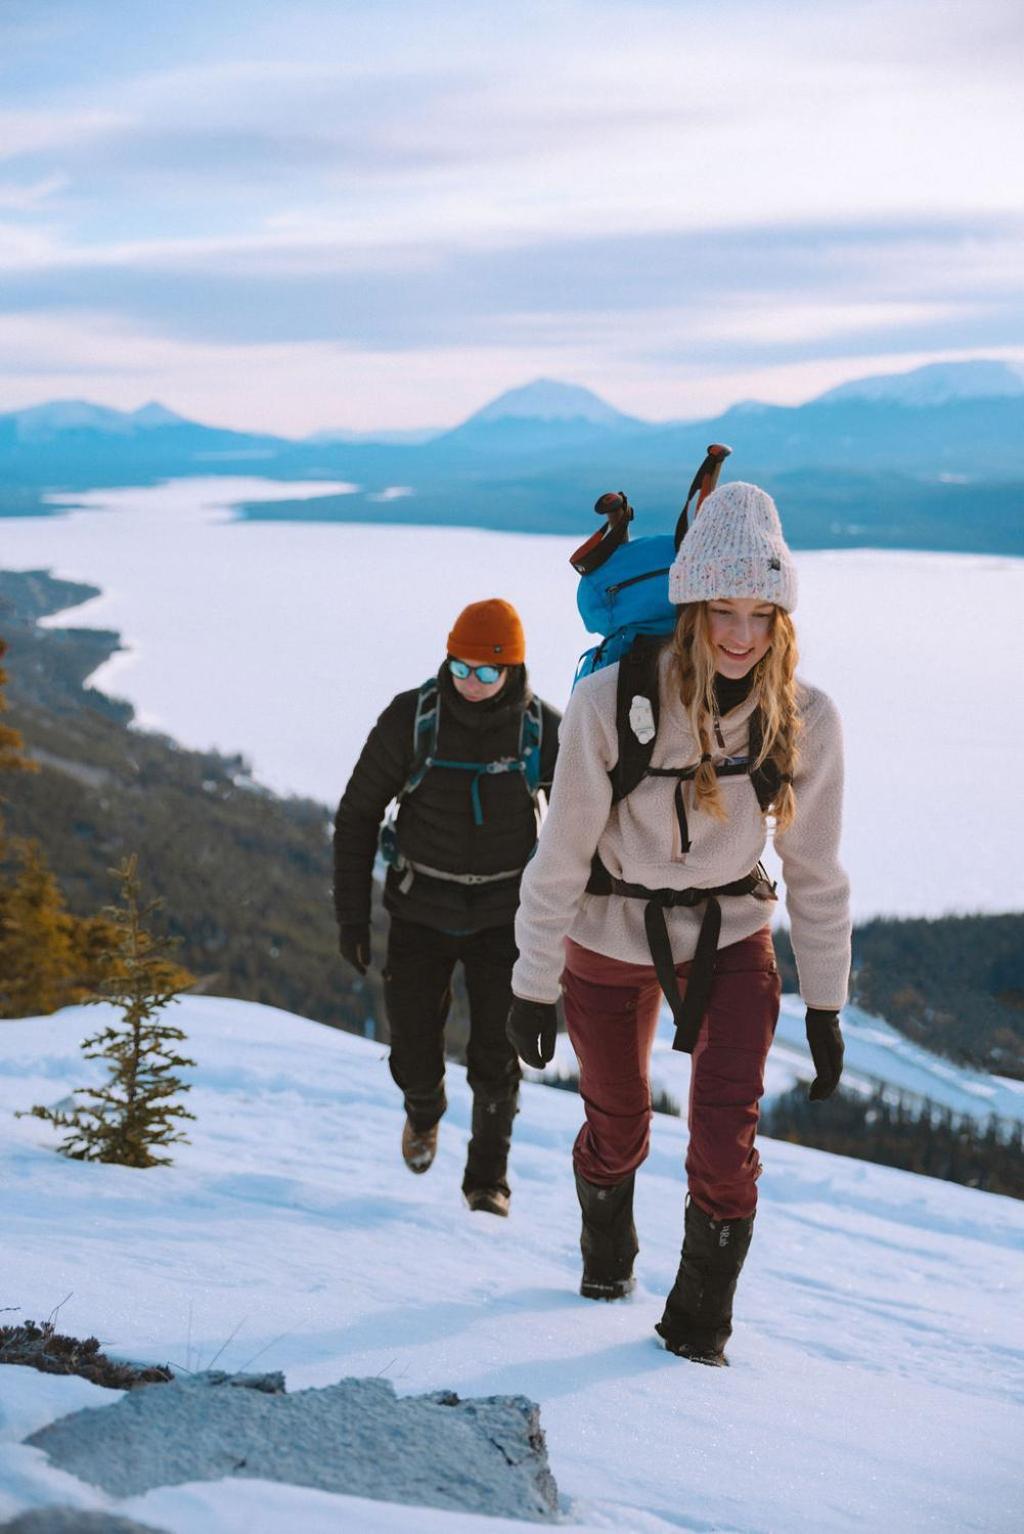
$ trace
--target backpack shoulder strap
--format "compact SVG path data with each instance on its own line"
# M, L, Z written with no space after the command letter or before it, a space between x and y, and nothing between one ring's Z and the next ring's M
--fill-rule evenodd
M750 717L748 728L748 745L749 775L762 812L767 812L778 793L782 782L782 776L774 760L769 756L758 767L757 762L763 748L764 736L764 721L760 707L756 707Z
M419 689L413 726L412 745L412 766L406 783L398 796L399 802L420 785L436 752L439 726L439 693L436 677L431 677L422 683Z
M534 695L524 710L521 721L518 757L523 766L524 781L531 796L535 798L539 788L541 776L541 751L543 736L543 710L539 699Z
M610 773L614 803L618 803L635 789L646 774L653 754L660 716L659 657L665 643L664 636L638 636L619 661L616 701L616 724L618 744L618 761Z

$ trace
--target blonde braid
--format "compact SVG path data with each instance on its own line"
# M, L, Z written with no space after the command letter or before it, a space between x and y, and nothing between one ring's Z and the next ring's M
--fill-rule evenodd
M719 821L726 821L727 814L721 795L719 781L713 767L709 724L716 712L714 688L715 668L707 627L706 603L692 603L683 607L673 636L671 648L681 699L694 736L700 744L701 758L693 781L695 805Z

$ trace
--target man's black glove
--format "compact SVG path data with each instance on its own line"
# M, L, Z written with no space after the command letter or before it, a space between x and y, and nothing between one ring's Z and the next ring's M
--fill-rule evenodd
M830 1097L838 1085L842 1074L844 1055L844 1045L837 1012L808 1008L806 1012L806 1032L816 1073L808 1095L810 1101L820 1101Z
M506 1034L523 1062L536 1069L542 1069L554 1056L557 1031L557 1012L555 1003L542 1003L513 997L506 1025Z
M342 957L356 969L360 975L365 975L369 966L371 957L370 938L370 928L368 924L357 924L341 923L339 930L339 949Z

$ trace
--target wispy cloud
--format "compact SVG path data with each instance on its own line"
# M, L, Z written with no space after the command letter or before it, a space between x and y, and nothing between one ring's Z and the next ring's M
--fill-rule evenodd
M64 189L67 183L66 177L59 175L51 175L33 182L21 183L0 181L0 210L6 209L24 212L41 208L46 202Z
M194 0L152 14L144 31L125 0L54 0L42 9L12 0L0 15L0 44L10 61L9 104L0 118L0 311L38 335L55 315L102 334L167 349L169 379L181 380L181 356L252 349L284 370L283 349L416 357L490 358L495 380L543 358L546 372L591 367L590 382L627 367L638 391L680 377L678 360L752 378L841 357L1024 345L1024 206L1009 165L1024 124L1012 53L1022 39L1021 10L1010 0L978 0L972 8L914 0L786 0L770 8L749 0L545 0L499 9L461 0L324 1ZM412 419L434 413L436 391Z

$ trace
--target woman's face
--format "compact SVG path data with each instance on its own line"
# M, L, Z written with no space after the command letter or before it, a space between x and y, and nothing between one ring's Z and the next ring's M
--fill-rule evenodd
M774 608L773 604L756 598L714 599L707 604L709 632L717 672L728 679L737 680L743 677L760 661L770 648Z

